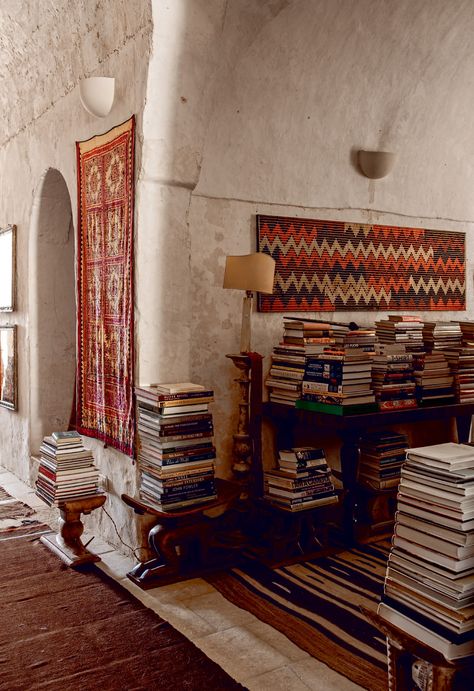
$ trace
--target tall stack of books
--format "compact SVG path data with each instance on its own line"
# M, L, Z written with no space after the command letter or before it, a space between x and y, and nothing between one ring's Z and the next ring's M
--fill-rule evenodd
M465 321L459 323L462 334L462 341L460 347L447 349L443 350L454 377L454 384L456 396L456 400L461 403L474 402L474 322Z
M389 315L386 320L376 321L376 331L377 341L382 344L389 344L396 343L405 345L407 353L419 352L424 350L423 339L423 322L419 316L411 315Z
M82 438L75 430L65 432L53 432L52 435L44 438L40 448L40 463L38 475L36 482L36 494L48 504L57 506L66 501L70 501L97 494L99 490L98 485L99 476L92 453L83 446Z
M344 335L344 339L342 345L343 351L348 352L355 351L360 352L364 352L370 355L375 355L376 333L375 327L365 327L350 330Z
M326 349L334 346L337 340L341 341L344 335L350 328L342 325L316 321L289 318L285 318L283 324L284 329L281 343L273 348L271 366L269 373L265 383L269 390L269 401L291 406L301 397L301 388L307 356L322 353Z
M453 375L445 354L441 351L434 350L430 353L421 353L413 354L413 359L416 388L416 396L420 405L430 405L446 403L450 403L454 401L455 396Z
M394 537L388 564L383 597L379 607L379 614L388 621L439 652L448 659L456 659L474 654L474 448L467 445L447 443L439 445L408 449L407 461L402 470Z
M379 410L403 409L417 407L416 392L413 364L413 354L406 352L406 346L401 344L383 344L376 348L376 354L372 360L372 384Z
M363 485L376 491L390 489L398 487L402 465L405 459L408 443L406 435L392 431L379 431L381 432L368 433L361 437L359 447L360 452L358 470L358 481Z
M462 339L462 333L459 322L450 321L450 322L440 322L425 322L423 328L423 338L426 352L431 352L435 350L448 350L460 348Z
M145 501L162 510L173 510L208 501L216 497L215 476L215 449L213 441L213 419L208 407L213 398L213 391L194 383L186 382L173 384L159 384L148 386L136 387L135 391L138 407L138 444L137 463L140 474L140 495Z
M288 511L299 511L334 503L338 501L330 469L327 464L323 448L301 447L279 451L278 468L264 473L264 487L266 500Z
M302 384L302 400L296 402L297 408L342 415L358 412L369 412L375 409L375 397L371 389L371 376L372 356L356 348L349 351L328 351L320 355L307 357L304 378Z

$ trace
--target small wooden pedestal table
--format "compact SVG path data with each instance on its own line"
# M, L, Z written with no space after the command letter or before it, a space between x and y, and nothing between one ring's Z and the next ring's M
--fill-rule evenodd
M106 499L106 494L95 494L78 499L67 501L59 504L60 516L59 522L60 528L59 534L41 536L41 542L64 561L68 566L75 567L87 563L100 561L100 557L90 552L85 548L80 539L84 529L80 514L87 514L103 505Z
M412 671L413 662L421 660L431 665L429 691L463 691L473 687L470 682L474 673L474 656L448 661L442 654L403 631L377 614L361 606L361 611L372 624L386 636L387 640L388 674L388 685L389 691L408 691L413 688Z

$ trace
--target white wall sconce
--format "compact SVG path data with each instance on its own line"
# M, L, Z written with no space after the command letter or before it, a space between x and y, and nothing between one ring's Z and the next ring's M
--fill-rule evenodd
M115 92L115 78L111 77L90 77L80 81L79 85L81 102L86 111L93 116L101 118L106 117L110 112L113 105Z
M392 152L382 151L370 151L358 150L358 160L360 168L365 176L372 179L378 179L387 176L391 171L396 159L396 154Z

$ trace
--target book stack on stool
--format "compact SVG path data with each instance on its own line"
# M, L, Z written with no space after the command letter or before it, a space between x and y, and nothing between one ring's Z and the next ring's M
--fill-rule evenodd
M265 499L273 504L289 511L299 511L333 503L338 501L332 478L331 470L328 466L323 449L308 447L302 447L279 451L278 468L265 472L264 477Z
M208 404L213 401L213 391L194 383L186 382L173 384L159 384L135 388L138 407L138 444L137 463L140 474L140 497L151 505L164 511L178 509L209 501L216 498L215 473L215 449L213 441L213 421Z
M383 597L378 610L380 617L440 653L449 661L474 654L474 448L464 444L446 443L433 446L408 449L406 463L402 469L394 537L388 564Z
M72 431L65 432L53 432L51 436L45 437L40 448L41 457L36 486L36 494L48 504L58 506L65 502L95 495L99 493L98 483L99 477L91 451L84 447L81 436L76 432Z

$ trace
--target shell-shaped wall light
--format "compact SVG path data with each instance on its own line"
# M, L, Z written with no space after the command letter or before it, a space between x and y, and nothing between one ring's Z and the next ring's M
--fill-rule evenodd
M111 77L90 77L80 81L79 85L81 102L86 111L92 115L101 118L106 117L110 112L113 105L115 92L115 78Z
M358 153L358 159L361 170L366 177L373 179L377 179L382 178L388 175L392 169L396 159L396 154L392 152L382 151L368 151L360 150Z

